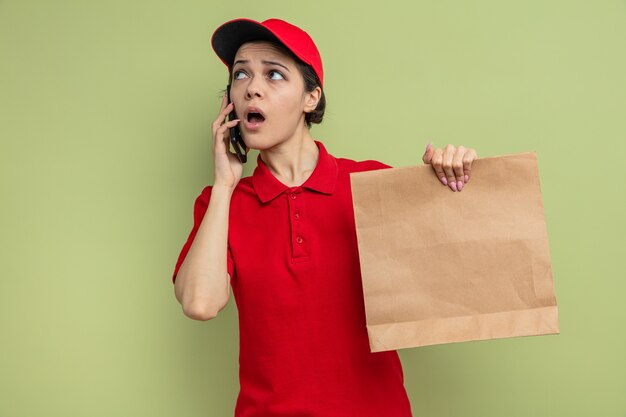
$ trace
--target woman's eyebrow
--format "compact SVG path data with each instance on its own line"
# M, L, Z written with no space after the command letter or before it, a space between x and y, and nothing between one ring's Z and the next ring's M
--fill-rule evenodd
M276 65L280 66L284 68L289 72L291 71L284 65L278 62L274 61L263 60L261 61L263 64L270 65ZM249 62L249 60L238 60L234 62L233 67L237 64L240 63L245 64Z

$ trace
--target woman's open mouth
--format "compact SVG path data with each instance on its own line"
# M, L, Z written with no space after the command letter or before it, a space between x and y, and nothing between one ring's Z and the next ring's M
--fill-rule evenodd
M265 119L265 118L262 114L257 112L252 111L247 114L245 120L244 118L244 122L246 129L251 130L255 130L259 129L262 124L264 123Z

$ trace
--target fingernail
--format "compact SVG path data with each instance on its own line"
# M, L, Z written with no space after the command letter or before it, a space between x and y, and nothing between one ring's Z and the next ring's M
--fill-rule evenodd
M456 184L453 180L451 183L450 181L450 187L452 190L456 192L457 191Z
M457 186L458 191L461 191L463 187L463 183L460 179L459 181L458 179Z
M426 147L426 152L428 152L432 147L432 141L431 143L430 141Z
M447 182L447 178L445 177L441 177L440 179L441 181L444 185L448 185Z
M466 174L464 177L466 184L469 180L469 176Z

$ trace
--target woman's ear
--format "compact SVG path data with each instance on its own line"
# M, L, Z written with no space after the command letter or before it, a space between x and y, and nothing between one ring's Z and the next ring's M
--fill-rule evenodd
M304 111L307 113L314 111L321 98L321 89L318 85L314 90L310 92L306 92L305 103L305 107Z

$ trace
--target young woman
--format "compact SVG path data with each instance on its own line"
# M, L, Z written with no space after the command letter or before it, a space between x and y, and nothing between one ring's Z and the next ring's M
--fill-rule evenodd
M212 47L229 69L231 104L224 95L219 113L213 124L214 184L205 187L194 203L194 225L179 256L172 278L177 298L187 316L200 320L213 319L227 303L231 286L238 309L240 336L239 372L240 390L235 409L235 417L302 416L411 417L411 408L404 384L402 367L396 351L371 353L369 348L351 194L349 173L391 167L376 160L355 161L330 155L323 144L311 136L309 129L312 123L321 123L324 113L323 70L320 55L312 39L301 29L277 18L260 22L237 18L220 26L212 36ZM432 164L437 177L453 191L460 191L469 179L471 164L476 157L474 149L449 145L442 149L433 149L429 143L422 161ZM247 148L260 150L253 176L242 178L242 163L229 148L229 129L238 125ZM225 121L234 110L237 120Z

